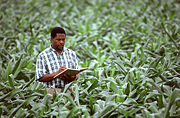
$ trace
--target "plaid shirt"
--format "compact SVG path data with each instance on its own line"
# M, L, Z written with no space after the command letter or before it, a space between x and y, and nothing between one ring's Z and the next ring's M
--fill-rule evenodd
M78 63L77 58L75 52L69 49L65 48L64 49L60 55L55 49L53 49L50 45L50 47L46 49L42 52L39 55L37 59L36 66L36 77L35 75L36 80L37 80L42 77L46 74L50 74L59 71L59 68L63 66L67 67L68 68L72 68L77 69L78 67ZM61 80L57 78L49 82L41 82L47 87L52 87L59 88L64 87L65 83Z

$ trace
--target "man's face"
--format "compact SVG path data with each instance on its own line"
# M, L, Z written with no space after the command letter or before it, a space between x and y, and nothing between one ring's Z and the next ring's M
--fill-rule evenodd
M56 36L57 37L52 38L51 36L52 46L53 48L58 51L62 51L65 43L65 34L61 33L57 33Z

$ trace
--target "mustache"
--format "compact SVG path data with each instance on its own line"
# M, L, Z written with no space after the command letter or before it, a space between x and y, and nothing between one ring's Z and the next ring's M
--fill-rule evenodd
M63 45L58 45L63 47L65 46Z
M64 44L57 44L59 45L55 45L58 46L64 46Z

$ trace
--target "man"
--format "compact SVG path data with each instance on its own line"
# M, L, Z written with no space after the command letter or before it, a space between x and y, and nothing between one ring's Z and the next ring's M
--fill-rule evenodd
M78 74L74 75L76 76L64 75L63 77L59 78L54 78L55 75L61 72L67 68L72 68L77 69L78 67L78 63L77 58L75 52L69 49L64 47L65 42L66 34L63 28L59 27L56 27L52 29L51 34L51 42L52 42L51 46L40 53L37 59L36 66L36 80L43 83L48 88L48 93L53 94L54 90L53 88L56 88L57 91L61 91L61 87L62 89L65 85L66 84L72 81L77 80L78 76Z

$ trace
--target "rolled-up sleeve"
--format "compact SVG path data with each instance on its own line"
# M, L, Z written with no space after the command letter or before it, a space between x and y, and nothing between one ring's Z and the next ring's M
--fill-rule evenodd
M41 55L39 55L36 62L36 72L35 77L37 82L38 80L39 79L46 74L46 71L45 64L44 60Z

